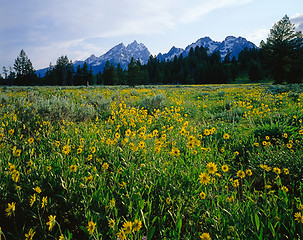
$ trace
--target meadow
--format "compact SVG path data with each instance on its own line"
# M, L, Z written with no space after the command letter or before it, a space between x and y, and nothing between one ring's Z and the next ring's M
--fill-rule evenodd
M136 240L165 239L303 239L303 164L303 85L246 84L240 85L165 86L125 87L1 87L0 95L0 239L132 239Z

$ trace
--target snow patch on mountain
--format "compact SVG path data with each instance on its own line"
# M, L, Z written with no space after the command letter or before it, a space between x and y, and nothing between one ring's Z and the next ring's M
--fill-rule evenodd
M168 53L164 54L160 54L157 56L160 61L164 61L165 60L167 61L172 59L176 56L180 56L182 52L183 57L187 57L189 53L191 48L193 48L193 50L197 47L203 47L208 49L208 54L211 54L215 52L215 51L219 51L222 59L229 53L231 58L234 56L237 58L238 55L246 46L248 49L256 47L257 49L256 45L251 42L247 41L245 38L239 37L237 38L233 36L227 36L223 42L214 41L209 37L205 37L198 40L196 42L189 45L183 51L181 50L177 52L179 53L173 52L171 54L171 49Z
M94 73L102 72L107 61L111 63L116 66L119 64L124 69L126 69L132 58L141 62L141 64L146 64L151 54L147 48L143 43L138 43L135 39L135 41L131 43L126 46L122 43L115 46L108 51L104 54L98 57L96 57L93 53L90 57L83 61L75 61L73 66L83 65L85 61L88 65L90 69L91 66Z

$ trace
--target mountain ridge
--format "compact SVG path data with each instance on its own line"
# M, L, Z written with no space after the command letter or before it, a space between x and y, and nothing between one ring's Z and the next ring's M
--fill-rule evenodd
M249 41L242 37L227 36L222 42L212 40L210 37L206 36L197 40L197 41L189 45L184 49L180 48L178 50L178 55L175 50L175 47L172 47L168 53L163 54L159 53L157 57L161 61L165 60L168 61L172 60L175 56L180 56L182 52L183 57L187 57L189 53L191 48L195 49L195 47L201 47L201 46L208 49L208 54L212 54L213 52L218 51L220 52L221 59L225 59L224 58L227 54L229 51L231 59L233 57L237 58L238 55L245 47L250 48L257 48L257 46L253 43Z
M111 62L112 64L116 66L119 64L123 69L127 69L128 65L132 58L141 62L141 64L146 64L151 54L148 49L143 43L139 43L135 40L126 46L122 42L113 47L105 53L98 57L94 53L89 57L83 61L76 61L73 63L75 70L79 65L82 66L86 62L89 68L91 67L94 74L102 72L107 61ZM182 54L184 57L188 56L191 48L195 49L195 47L203 47L208 49L208 54L211 54L216 51L219 51L222 59L229 53L231 58L235 55L236 59L238 55L245 47L250 48L257 48L257 46L251 42L242 37L228 36L221 42L212 40L210 37L206 36L199 39L195 42L189 45L184 49L173 46L167 53L159 53L157 57L159 61L170 61ZM44 76L48 68L35 71L41 76Z

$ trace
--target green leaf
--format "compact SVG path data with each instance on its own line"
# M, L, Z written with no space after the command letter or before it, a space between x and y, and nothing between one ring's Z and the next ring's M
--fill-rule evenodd
M143 224L145 227L146 228L147 228L145 220L145 216L141 208L140 210L142 218Z
M270 224L268 224L274 238L276 235L275 230L271 222L268 223Z
M261 228L259 238L259 240L263 240L263 228Z
M154 226L149 232L147 236L147 239L150 240L151 240L154 234L156 228Z
M260 221L259 217L257 213L255 213L255 222L257 230L258 231L259 231L260 225Z
M176 226L177 227L178 235L179 237L181 233L182 223L182 218L179 218L179 219Z
M153 218L155 219L152 220L152 225L153 225L155 221L156 221L158 217L157 216Z

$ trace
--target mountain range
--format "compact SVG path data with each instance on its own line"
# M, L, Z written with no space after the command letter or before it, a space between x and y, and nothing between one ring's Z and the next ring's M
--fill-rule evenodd
M126 46L122 43L119 44L110 49L109 51L97 58L93 53L90 57L83 61L75 61L73 66L83 65L85 61L88 64L89 68L92 67L94 73L102 72L105 65L106 61L113 63L116 67L120 62L121 67L125 70L133 57L136 60L140 60L141 64L146 64L151 54L145 45L136 41L135 41L130 44Z
M208 54L212 54L213 52L218 51L220 52L221 59L224 59L228 52L230 52L230 58L234 57L237 58L238 54L245 48L257 48L257 46L253 43L249 41L248 42L245 38L239 37L237 38L233 36L227 36L224 41L220 42L214 41L211 38L207 37L201 38L194 43L193 43L189 45L184 49L180 48L172 47L169 52L165 54L161 54L161 53L157 56L160 61L166 60L167 61L173 60L175 56L180 56L182 52L183 57L186 57L189 53L191 48L195 49L198 45L198 47L203 47L208 49Z
M108 51L104 54L98 57L93 54L90 57L83 61L75 61L73 64L76 69L79 65L82 66L86 62L89 68L91 67L94 74L98 73L103 71L106 61L110 62L117 67L119 62L123 69L127 69L127 67L132 58L141 62L141 64L146 64L151 54L148 49L143 43L138 43L137 40L126 46L122 43L115 46ZM194 43L188 45L185 49L173 47L168 52L163 54L159 53L156 57L161 61L169 61L173 60L175 56L179 57L182 53L183 57L185 57L189 54L191 48L199 47L203 46L203 47L208 49L208 54L211 54L216 51L219 51L223 60L229 51L231 59L234 55L237 59L238 54L245 48L257 48L257 46L244 38L241 37L227 36L224 41L220 42L214 41L208 37L201 38ZM37 75L44 76L48 68L37 70Z

